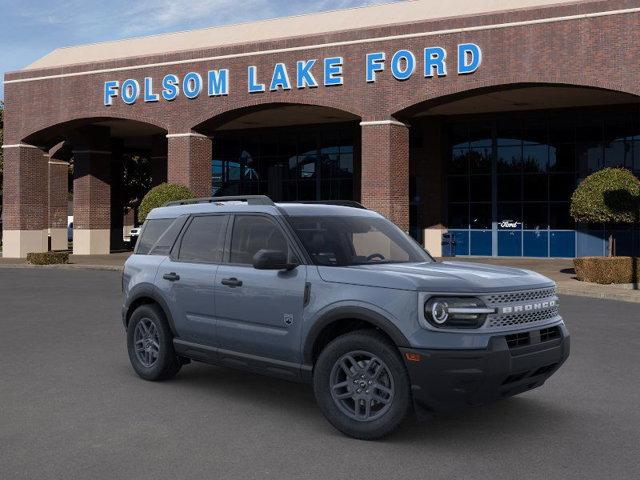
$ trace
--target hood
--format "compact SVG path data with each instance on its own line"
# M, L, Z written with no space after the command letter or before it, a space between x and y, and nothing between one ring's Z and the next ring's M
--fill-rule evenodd
M548 278L535 272L523 269L476 263L448 262L434 262L395 264L363 265L344 267L318 267L321 278L328 282L408 290L455 293L480 293L500 291L510 291L539 288L553 286L554 282Z

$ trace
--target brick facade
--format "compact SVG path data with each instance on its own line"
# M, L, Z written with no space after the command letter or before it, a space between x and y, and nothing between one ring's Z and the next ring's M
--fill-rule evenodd
M167 175L169 183L175 183L187 186L198 197L210 196L211 188L211 158L212 144L211 139L200 134L187 133L183 134L168 135L168 150Z
M110 190L111 174L111 151L102 151L80 150L74 152L74 229L110 229L111 221L111 194Z
M361 184L361 200L364 206L380 213L395 223L405 231L409 230L409 131L407 126L395 121L386 121L382 123L362 123Z
M3 226L4 230L45 230L48 226L48 155L39 148L31 145L23 145L5 149L4 153Z
M257 43L196 50L142 58L119 59L107 62L14 72L5 75L5 144L27 143L49 148L56 142L78 135L78 126L108 119L133 120L151 125L169 135L167 180L190 186L198 196L210 194L210 137L220 122L239 110L279 104L302 104L329 107L346 112L365 122L362 132L362 201L407 229L409 221L409 132L400 125L374 126L366 123L393 119L408 124L418 108L517 85L570 85L599 88L639 95L640 45L637 40L640 17L636 0L604 0L453 18L433 20ZM120 97L111 106L104 106L101 91L105 81L132 78L142 83L145 77L152 77L157 82L170 72L181 78L188 72L197 71L204 77L209 69L229 69L230 85L229 95L210 97L205 92L193 100L181 95L172 101L124 103ZM41 209L31 202L40 193L25 193L22 186L40 186L40 163L33 160L37 153L6 150L5 155L5 228L42 225ZM247 67L257 66L260 82L268 83L275 63L283 62L292 76L298 60L343 56L343 85L292 89L251 93L247 91ZM75 220L87 228L108 228L108 167L95 156L83 156L78 162L86 175L76 177ZM468 75L457 74L455 62L458 43L472 42L482 47L483 63L477 71ZM448 75L425 78L422 71L424 47L440 46L448 50ZM388 61L398 49L410 49L417 58L416 72L408 79L400 82L391 75ZM380 51L386 53L387 65L374 82L365 82L365 54ZM433 187L428 202L437 203L438 188ZM322 68L313 72L322 83ZM174 136L194 132L204 135ZM438 220L425 218L425 224ZM163 171L153 175L161 179Z

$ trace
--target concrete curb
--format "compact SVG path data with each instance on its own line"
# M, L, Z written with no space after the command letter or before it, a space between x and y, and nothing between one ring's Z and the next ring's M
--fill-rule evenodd
M23 264L0 264L0 269L36 269L40 268L47 269L59 269L74 270L81 269L111 271L123 271L123 266L95 265L69 264L40 265Z
M556 289L559 294L564 295L585 297L599 299L621 301L632 303L640 303L640 292L634 291L627 292L593 291L587 291L583 289L558 285ZM591 288L591 285L587 286Z

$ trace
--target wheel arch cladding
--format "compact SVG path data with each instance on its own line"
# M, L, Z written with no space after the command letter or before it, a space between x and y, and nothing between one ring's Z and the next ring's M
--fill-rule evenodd
M304 341L303 354L304 364L313 365L322 348L334 339L343 334L360 329L374 329L380 332L386 337L397 347L409 346L409 342L402 332L387 318L376 312L362 307L347 306L339 307L324 314L315 322Z
M132 314L140 305L157 305L164 315L174 336L177 336L173 320L168 305L158 293L154 291L153 287L142 285L130 294L130 299L127 304L125 322L125 327L127 327Z

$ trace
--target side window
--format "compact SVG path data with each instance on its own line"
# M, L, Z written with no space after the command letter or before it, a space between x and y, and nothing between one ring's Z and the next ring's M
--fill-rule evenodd
M222 254L224 246L225 229L228 217L224 215L212 215L210 216L197 216L193 218L182 238L178 255L178 260L186 262L197 262L220 263L222 259Z
M182 215L174 220L172 224L167 228L150 250L149 255L168 255L170 252L172 247L180 233L188 217L187 215Z
M280 228L276 223L263 216L257 216L241 215L235 217L234 225L232 234L230 256L230 263L243 264L252 264L254 255L261 249L279 250L285 252L289 257L289 249L287 240Z
M135 251L136 254L148 254L150 250L160 237L174 221L174 218L168 218L166 219L151 219L146 221L142 229L141 236L137 243Z

